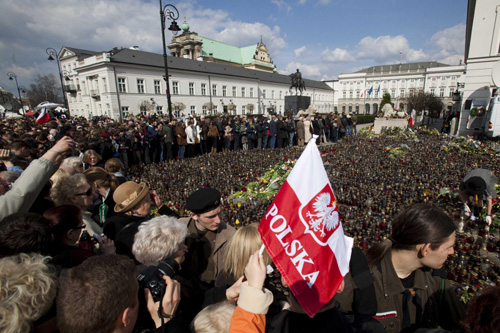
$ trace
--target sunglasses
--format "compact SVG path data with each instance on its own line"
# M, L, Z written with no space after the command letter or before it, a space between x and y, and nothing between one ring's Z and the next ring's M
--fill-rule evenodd
M76 196L91 196L93 192L93 190L94 189L90 188L85 192L83 193L78 193L74 195Z
M83 229L87 226L85 225L83 225L78 227L72 228L70 229Z

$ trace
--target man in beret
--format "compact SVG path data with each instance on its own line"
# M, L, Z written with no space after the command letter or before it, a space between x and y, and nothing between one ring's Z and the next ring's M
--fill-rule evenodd
M208 289L213 287L216 276L222 271L224 254L228 242L235 232L234 228L220 220L221 206L222 201L220 192L216 189L204 188L193 192L188 198L186 202L186 209L190 211L190 217L181 219L188 226L188 235L186 239L186 243L188 250L183 266L183 271L198 278L200 282L201 289Z
M485 221L489 226L492 221L491 213L492 209L492 200L496 195L495 187L496 179L492 171L485 169L473 169L468 173L460 183L459 190L459 197L464 205L463 207L462 214L469 217L474 221L479 217L479 213L483 209L485 201L487 210ZM468 203L470 202L473 205L473 209L472 213Z

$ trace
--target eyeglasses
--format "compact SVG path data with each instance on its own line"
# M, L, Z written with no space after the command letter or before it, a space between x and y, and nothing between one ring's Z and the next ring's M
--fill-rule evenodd
M93 190L94 189L90 188L85 192L83 193L78 193L74 195L76 196L91 196L93 192Z

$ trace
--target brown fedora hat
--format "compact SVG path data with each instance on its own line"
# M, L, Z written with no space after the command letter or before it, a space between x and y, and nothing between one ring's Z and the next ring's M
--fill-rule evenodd
M124 183L117 187L113 195L113 200L115 201L116 205L114 209L115 213L121 213L129 211L142 201L146 195L149 195L149 190L148 186L144 183L137 184L137 182L129 181Z

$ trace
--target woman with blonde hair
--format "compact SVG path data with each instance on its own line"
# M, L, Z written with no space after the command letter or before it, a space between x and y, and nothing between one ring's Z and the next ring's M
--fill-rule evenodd
M0 259L0 331L7 333L28 332L32 331L35 321L39 319L47 313L52 306L57 293L57 279L54 273L52 273L47 264L50 257L46 257L39 254L28 254L22 253L20 254ZM46 330L52 332L56 331L55 321L46 320L41 322Z
M260 249L262 245L262 241L259 233L257 224L251 224L240 228L239 228L228 243L224 257L223 270L217 277L215 283L216 287L231 285L239 279L244 273L245 268L251 255L256 251ZM267 265L271 262L269 255L264 251L264 258Z

